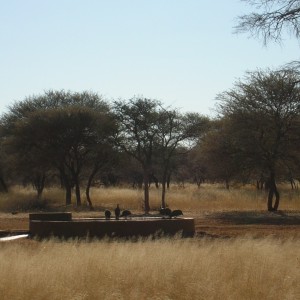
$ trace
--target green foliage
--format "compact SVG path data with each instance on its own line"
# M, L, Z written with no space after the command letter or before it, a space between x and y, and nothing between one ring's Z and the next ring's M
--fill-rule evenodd
M23 178L27 177L37 189L39 197L43 189L47 175L58 173L66 189L66 201L71 202L71 189L74 184L76 188L77 204L81 205L80 194L80 175L84 168L91 167L91 159L96 158L101 161L101 157L96 153L103 153L103 148L107 148L116 126L109 112L109 107L98 95L86 92L80 93L75 93L60 91L56 92L50 91L41 96L26 98L23 102L17 103L10 108L9 112L5 114L1 120L2 136L2 144L10 158L16 173L21 173Z
M300 136L299 131L299 125L300 111L299 107L300 99L300 95L299 74L291 70L267 70L248 73L244 81L240 81L235 84L234 88L219 95L218 98L220 100L219 111L221 115L226 122L224 127L229 141L232 148L229 152L233 157L234 165L240 165L239 169L242 173L246 170L256 174L260 174L268 173L268 180L267 184L269 188L268 205L268 210L277 210L279 202L279 193L276 186L276 181L283 172L291 172L295 167L299 168L299 153L298 149ZM276 197L275 207L272 207L272 203L273 193Z
M252 168L256 166L262 169L280 168L292 159L292 153L299 137L297 134L298 130L300 113L299 107L300 93L299 79L298 74L288 70L271 71L267 70L266 72L260 71L249 73L243 82L240 81L236 83L234 88L217 96L220 101L219 111L223 118L228 120L227 124L230 135L234 140L235 147L238 152L243 154L244 159L250 160L249 164Z
M115 102L114 109L115 115L119 125L119 132L116 140L119 147L139 162L143 170L145 194L145 207L149 209L148 188L149 180L154 171L160 174L162 185L162 206L165 206L164 198L166 181L170 174L171 169L175 162L174 157L179 153L178 149L184 149L185 152L204 131L209 121L208 118L203 117L196 113L183 115L179 111L168 108L164 108L160 101L142 98L132 98L128 102L122 101ZM192 143L189 146L188 142Z

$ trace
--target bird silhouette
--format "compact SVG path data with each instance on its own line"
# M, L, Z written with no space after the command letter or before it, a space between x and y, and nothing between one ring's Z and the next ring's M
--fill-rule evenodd
M105 210L105 217L107 220L110 219L111 215L111 211L109 210Z
M132 214L129 210L126 210L122 211L122 212L120 216L121 217L125 217L125 219L128 219L126 218Z
M116 220L119 220L120 214L121 210L120 212L119 204L117 204L117 207L115 209L115 214Z
M180 210L175 210L171 212L170 217L170 218L175 217L182 215L183 215L182 211Z
M170 216L172 211L170 210L172 209L166 208L161 208L159 212L160 212L161 215L166 216Z

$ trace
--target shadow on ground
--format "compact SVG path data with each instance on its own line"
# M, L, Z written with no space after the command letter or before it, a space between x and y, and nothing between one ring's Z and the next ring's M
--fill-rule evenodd
M209 216L209 218L213 218L225 223L239 225L263 224L268 225L300 225L300 212L287 212L281 211L275 212L271 212L243 211L244 212L237 211L232 211L228 212L214 213Z

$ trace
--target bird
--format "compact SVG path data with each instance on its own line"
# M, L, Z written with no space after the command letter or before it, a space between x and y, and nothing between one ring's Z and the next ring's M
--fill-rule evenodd
M175 210L171 212L170 217L170 218L175 217L182 215L183 215L182 211L180 210Z
M171 214L171 209L167 208L160 208L160 211L159 211L161 215L168 216L172 215Z
M117 207L115 209L115 214L116 220L118 220L120 216L120 211L119 204L117 204Z
M129 210L126 210L122 211L122 212L120 216L121 217L125 217L126 220L127 218L127 217L131 215L131 212Z
M105 210L105 217L107 220L110 219L111 215L111 211L109 210Z

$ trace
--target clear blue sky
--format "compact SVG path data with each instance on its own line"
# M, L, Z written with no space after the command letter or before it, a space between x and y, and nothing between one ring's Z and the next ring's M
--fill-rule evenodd
M245 72L259 68L276 67L295 59L299 59L299 43L293 38L288 38L283 45L271 44L264 48L262 42L243 35L233 35L233 28L237 16L250 11L244 2L237 0L216 1L206 0L6 0L1 0L0 5L0 113L4 112L9 104L34 94L42 94L45 89L62 89L76 91L91 90L104 96L108 101L119 98L128 99L136 95L160 100L166 105L171 105L184 111L193 111L210 115L217 94L232 87L235 80L244 76Z

